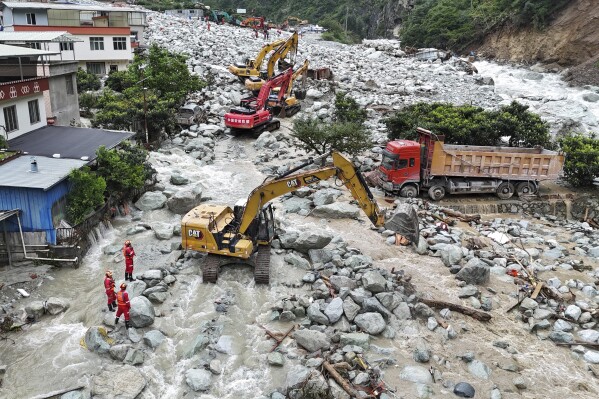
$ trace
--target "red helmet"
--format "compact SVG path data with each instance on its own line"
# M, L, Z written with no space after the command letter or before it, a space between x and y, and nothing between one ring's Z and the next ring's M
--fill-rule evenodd
M122 290L126 289L127 285L127 284L123 282L120 286L120 287Z

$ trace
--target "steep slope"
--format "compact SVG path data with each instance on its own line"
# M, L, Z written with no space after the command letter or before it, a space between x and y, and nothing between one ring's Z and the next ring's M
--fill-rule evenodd
M543 31L536 30L532 27L518 30L505 26L487 37L479 50L486 55L499 59L520 62L539 62L550 63L555 62L563 66L577 65L583 63L599 53L599 0L575 0L558 14L549 26Z

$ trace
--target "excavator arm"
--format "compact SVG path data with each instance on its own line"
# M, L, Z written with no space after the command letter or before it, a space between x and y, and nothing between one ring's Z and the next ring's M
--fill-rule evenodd
M296 53L298 48L299 38L297 32L295 32L282 44L277 48L268 61L267 66L267 74L266 78L269 78L273 76L275 72L275 67L278 61L285 58L290 52Z
M265 58L268 53L284 44L286 41L282 39L277 39L279 40L274 41L271 43L264 45L259 52L254 61L254 68L259 71Z
M332 152L333 166L325 167L310 171L285 176L266 182L252 191L249 196L240 220L238 233L245 234L250 225L265 205L271 200L304 187L335 176L349 189L352 195L358 202L360 207L375 226L382 226L385 222L384 215L372 195L361 174L348 159L338 152ZM301 166L305 167L313 161Z
M292 75L290 84L288 86L286 95L288 98L291 94L292 88L293 88L293 84L298 77L305 73L308 69L309 65L309 61L306 59L301 67L294 71L293 75Z
M272 89L276 87L287 87L284 85L288 84L291 79L292 73L292 69L290 68L283 73L276 76L268 81L262 86L258 95L256 99L256 109L262 109L265 105L268 99L268 97Z

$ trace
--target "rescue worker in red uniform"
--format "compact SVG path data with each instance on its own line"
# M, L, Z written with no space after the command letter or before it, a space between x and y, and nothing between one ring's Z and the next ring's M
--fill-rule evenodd
M104 282L105 290L107 297L108 308L110 312L115 311L117 306L116 299L115 286L115 282L112 276L112 271L107 270L105 274L105 278Z
M133 257L135 256L135 252L130 241L131 240L126 240L123 250L123 254L125 258L125 281L133 281Z
M115 326L119 322L121 314L124 314L126 328L129 329L130 325L129 323L130 317L129 311L131 307L128 294L126 291L127 284L123 282L120 286L120 291L116 295L118 306L115 321Z

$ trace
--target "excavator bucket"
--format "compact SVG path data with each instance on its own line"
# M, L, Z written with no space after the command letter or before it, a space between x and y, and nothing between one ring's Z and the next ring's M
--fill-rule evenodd
M418 244L419 236L419 221L417 213L411 204L404 203L398 205L390 219L385 222L385 228L394 231L407 239L416 245Z

